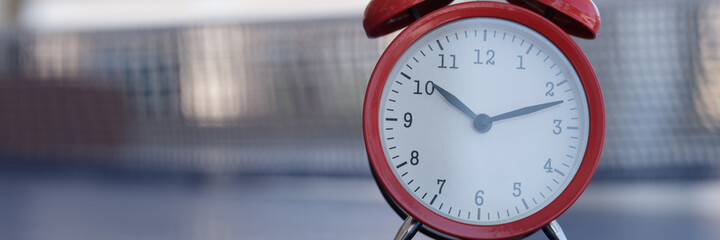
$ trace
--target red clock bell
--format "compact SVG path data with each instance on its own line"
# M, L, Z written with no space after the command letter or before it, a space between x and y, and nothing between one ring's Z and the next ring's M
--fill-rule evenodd
M364 102L363 117L364 138L373 174L386 200L405 221L395 239L409 239L419 230L428 235L441 238L487 239L520 238L541 229L551 238L564 238L564 234L555 220L575 202L589 184L600 158L604 136L604 110L601 90L591 65L570 35L591 39L595 37L600 25L599 13L591 0L509 0L510 4L497 2L470 2L447 6L452 0L372 0L366 9L363 23L368 37L378 37L406 27L387 48L379 60L369 82Z

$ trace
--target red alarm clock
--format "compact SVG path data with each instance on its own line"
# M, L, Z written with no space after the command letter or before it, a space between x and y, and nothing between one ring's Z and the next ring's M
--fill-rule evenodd
M363 22L368 37L378 37L407 26L384 51L371 76L364 101L363 122L364 137L373 174L387 201L405 221L395 239L410 239L418 229L433 237L475 239L500 239L523 237L542 228L550 238L565 238L555 220L574 203L589 184L600 158L604 137L604 107L600 86L590 63L570 35L593 39L600 26L599 14L592 0L510 0L511 4L496 2L469 2L447 6L451 0L372 0L366 9Z

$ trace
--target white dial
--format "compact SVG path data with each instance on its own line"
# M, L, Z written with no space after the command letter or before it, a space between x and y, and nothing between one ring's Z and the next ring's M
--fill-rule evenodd
M461 222L478 225L494 225L516 221L539 211L555 199L568 185L580 166L587 143L589 123L587 102L583 87L575 70L563 53L546 38L532 29L511 21L493 18L468 18L443 25L423 35L407 49L395 64L385 83L380 103L379 128L384 154L399 181L412 196L426 207L444 217Z

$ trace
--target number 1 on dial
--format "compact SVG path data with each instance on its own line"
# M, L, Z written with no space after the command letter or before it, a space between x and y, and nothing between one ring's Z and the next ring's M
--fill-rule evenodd
M523 56L521 55L517 55L517 56L519 59L519 66L515 69L524 70L527 68L523 67Z

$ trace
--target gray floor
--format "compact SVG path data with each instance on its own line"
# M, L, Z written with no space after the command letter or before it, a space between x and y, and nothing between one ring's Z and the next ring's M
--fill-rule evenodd
M0 239L55 239L59 240L112 239L310 239L391 239L401 221L383 200L371 178L361 178L256 176L252 177L217 177L157 176L153 174L101 173L86 170L82 171L33 170L29 171L0 171ZM676 183L613 183L595 181L580 200L559 219L570 239L720 239L720 207L715 203L720 202L720 183L710 182ZM534 234L529 239L545 239L543 234ZM415 239L428 239L422 235Z

